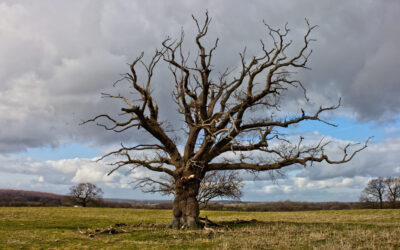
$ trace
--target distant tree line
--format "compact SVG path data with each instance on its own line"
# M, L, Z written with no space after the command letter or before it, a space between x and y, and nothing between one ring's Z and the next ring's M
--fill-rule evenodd
M15 190L7 189L0 189L0 206L12 206L16 207L21 206L59 206L63 205L64 196L50 193L34 191Z
M391 208L395 208L399 207L400 197L400 177L390 177L382 178L384 177L380 177L373 179L369 180L366 187L363 190L360 197L360 202L364 202L374 208L384 208L388 207Z
M229 201L218 201L216 202L210 201L204 209L207 210L232 211L304 211L327 210L360 209L371 208L371 204L363 202L298 202L286 200L288 201L266 202L251 202ZM42 206L72 206L76 204L72 202L69 195L57 195L46 193L27 191L5 190L0 190L0 206L36 206L34 207ZM86 205L91 206L114 208L154 209L172 209L172 201L134 201L136 200L122 202L120 201L112 201L103 199L95 203L91 202Z

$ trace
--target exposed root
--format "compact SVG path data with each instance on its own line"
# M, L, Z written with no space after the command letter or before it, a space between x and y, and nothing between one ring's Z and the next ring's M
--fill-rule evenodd
M229 227L227 227L227 226L216 223L208 219L207 215L206 217L200 217L198 218L202 221L205 221L201 223L204 223L204 227L202 228L206 229L210 230L211 229L212 231L212 228L222 228L229 229Z
M127 233L131 232L140 227L143 228L162 228L165 226L163 225L153 224L143 225L142 220L141 222L135 225L129 225L125 223L117 223L108 227L104 228L100 228L92 229L88 228L87 230L83 231L81 231L78 227L78 232L83 235L89 236L89 237L93 238L97 235L104 234L112 234Z
M98 235L106 234L113 235L111 234L129 233L134 231L140 228L146 229L147 228L165 228L165 225L159 224L143 224L143 222L134 225L130 225L125 223L117 223L108 227L102 228L91 229L89 228L83 231L78 227L78 233L93 238ZM212 221L207 217L199 217L201 227L207 235L211 236L218 232L222 232L226 230L231 230L231 227L227 225L223 225ZM262 223L264 222L253 219L251 220L241 220L237 219L231 222L231 226L238 224L245 224ZM186 229L184 226L182 229Z
M237 220L232 223L235 224L246 224L257 223L260 221L255 220L257 219L247 220L243 220L235 219Z

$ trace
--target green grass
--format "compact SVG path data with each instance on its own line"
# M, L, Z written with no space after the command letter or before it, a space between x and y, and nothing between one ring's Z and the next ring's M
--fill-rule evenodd
M323 249L400 249L400 210L351 210L329 211L295 212L240 212L208 211L202 212L202 216L207 215L211 220L228 226L230 229L198 230L171 230L163 228L171 218L171 211L160 210L120 209L96 208L17 208L1 207L0 212L0 249L310 249L314 248ZM129 225L136 225L142 221L142 225L135 227L126 227L124 232L116 234L97 234L92 238L88 233L97 228L104 229L117 223L125 223ZM233 223L237 220L248 220L257 219L256 223Z

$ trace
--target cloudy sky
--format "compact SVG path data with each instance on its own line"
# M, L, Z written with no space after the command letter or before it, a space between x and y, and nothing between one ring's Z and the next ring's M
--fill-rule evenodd
M100 92L115 91L111 84L128 70L128 64L143 51L149 56L167 36L176 37L184 28L189 50L192 45L195 26L191 18L191 13L202 19L207 8L212 19L209 39L221 38L214 63L216 71L239 64L238 53L246 46L249 54L259 52L259 39L268 39L262 20L277 28L288 22L294 42L300 42L306 28L304 18L319 26L312 35L317 41L312 44L313 54L310 60L311 71L298 73L312 101L306 107L336 104L338 97L342 97L342 107L329 115L329 120L339 125L336 129L323 124L310 123L290 129L286 133L301 134L310 139L325 136L340 145L348 141L362 141L374 135L369 147L358 155L352 162L338 166L315 165L308 168L290 168L283 179L272 181L265 176L245 176L244 200L265 201L274 200L331 201L355 201L368 179L378 176L400 176L400 162L397 157L400 150L400 81L398 77L400 61L400 19L400 0L280 1L259 0L247 1L233 0L207 1L201 0L140 1L118 0L114 1L96 0L63 1L41 0L30 1L0 0L0 188L23 189L67 193L70 186L80 182L93 182L103 188L106 197L140 199L163 198L133 190L131 180L146 173L142 171L132 172L125 168L109 176L105 175L111 168L104 163L96 163L92 160L123 142L133 144L146 140L146 135L132 131L116 135L93 125L79 126L80 122L102 112L115 112L118 108L115 103L100 98ZM166 119L179 120L168 90L172 87L165 68L162 64L155 79L154 93ZM301 100L289 98L286 109L297 107Z

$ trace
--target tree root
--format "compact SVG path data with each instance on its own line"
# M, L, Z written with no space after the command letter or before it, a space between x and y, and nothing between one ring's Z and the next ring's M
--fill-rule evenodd
M128 233L133 231L138 228L165 228L165 225L157 224L151 224L143 225L142 220L140 223L133 225L129 225L125 223L117 223L108 227L104 228L100 228L92 229L89 228L82 232L78 227L78 232L83 235L90 236L88 237L93 238L97 235L106 234L112 235L113 234ZM231 230L231 227L217 223L212 221L207 217L199 217L200 222L201 224L201 228L211 233L216 233L215 229L219 229L227 230ZM234 224L243 224L262 223L262 222L254 219L250 220L241 220L237 219L231 223ZM217 232L221 232L220 230Z
M227 227L227 226L216 223L208 219L207 215L206 217L199 217L200 221L205 221L201 223L205 223L204 224L203 228L205 229L216 228L222 228L229 229L229 227Z
M248 224L255 223L259 223L259 221L255 219L249 220L243 220L235 219L237 220L232 223L235 224Z
M125 223L117 223L108 227L104 228L100 228L92 229L88 228L86 231L82 231L78 228L79 233L90 237L93 238L97 235L104 234L112 234L127 233L131 232L135 229L140 227L147 228L162 228L165 226L163 225L153 224L143 225L143 224L142 220L140 223L133 225L129 225Z

